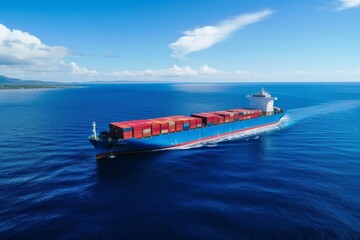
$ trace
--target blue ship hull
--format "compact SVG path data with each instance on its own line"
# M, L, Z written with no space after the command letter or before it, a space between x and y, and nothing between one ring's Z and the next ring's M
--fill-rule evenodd
M120 139L116 140L110 139L94 139L89 136L89 141L93 144L96 150L96 157L97 159L129 153L136 153L164 149L174 148L182 146L187 146L202 142L204 142L231 135L241 132L257 128L259 128L278 123L285 113L270 115L251 119L232 122L211 126L205 127L184 131L172 133L156 136L138 139L134 138L124 140Z

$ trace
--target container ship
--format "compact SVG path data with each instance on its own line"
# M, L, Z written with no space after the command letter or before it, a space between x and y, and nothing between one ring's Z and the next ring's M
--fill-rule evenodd
M232 135L242 132L271 125L277 124L285 113L282 109L274 106L274 100L278 99L272 96L262 88L260 92L246 96L249 101L249 108L240 108L218 111L191 114L191 116L170 116L151 119L132 120L119 122L113 122L109 124L109 131L104 131L97 134L95 121L93 124L93 134L89 138L96 151L96 159L109 158L124 154L144 152L175 148L182 146L190 146L198 143L210 141Z

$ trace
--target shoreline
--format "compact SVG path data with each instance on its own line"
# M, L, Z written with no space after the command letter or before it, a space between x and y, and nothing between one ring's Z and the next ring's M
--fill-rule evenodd
M83 88L83 86L50 86L38 85L40 86L34 85L0 85L0 91L3 90L23 90L40 89L59 89L76 88Z

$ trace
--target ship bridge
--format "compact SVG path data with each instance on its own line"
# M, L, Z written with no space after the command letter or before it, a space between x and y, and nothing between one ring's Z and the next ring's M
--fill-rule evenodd
M277 97L272 97L269 92L265 91L265 89L261 87L261 91L257 93L249 95L247 97L249 100L249 106L250 108L259 109L266 113L266 115L272 115L274 112L274 100L277 100Z

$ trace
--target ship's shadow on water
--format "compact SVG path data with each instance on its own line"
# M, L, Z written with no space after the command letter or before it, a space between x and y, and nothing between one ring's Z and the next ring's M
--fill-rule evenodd
M141 175L141 171L146 168L150 167L157 161L165 157L170 153L163 151L159 151L157 152L149 152L145 153L131 154L119 156L112 158L101 159L96 161L97 167L97 177L100 182L130 177L134 177L136 175Z
M222 167L223 161L236 161L236 159L241 159L251 165L260 165L265 159L268 150L274 143L271 137L271 133L264 133L260 135L256 134L240 138L236 138L226 141L206 143L200 146L197 145L186 149L178 149L132 154L124 155L111 158L101 159L96 161L97 166L96 171L96 175L99 183L117 180L122 180L136 178L140 179L150 171L154 173L160 173L174 168L213 167ZM233 156L224 160L224 154ZM238 151L232 151L235 147Z

